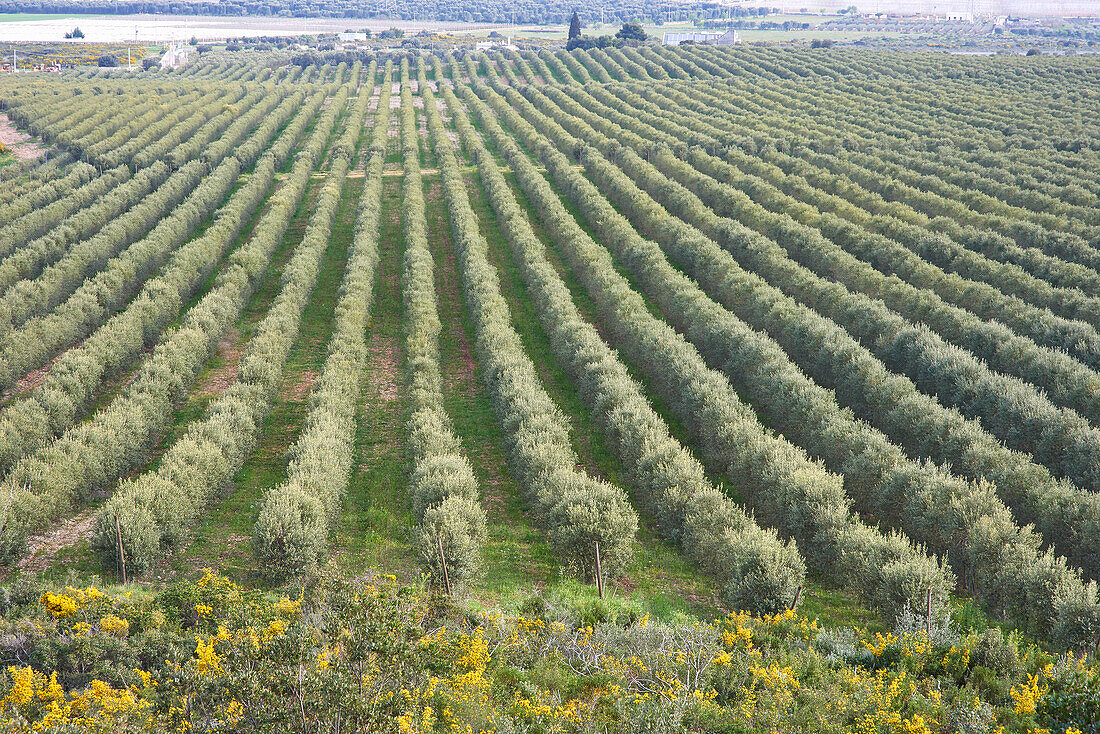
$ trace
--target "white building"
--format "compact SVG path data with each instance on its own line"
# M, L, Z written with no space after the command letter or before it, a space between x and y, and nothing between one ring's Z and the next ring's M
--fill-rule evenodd
M735 45L739 43L739 38L736 30L729 30L725 32L704 32L664 33L662 44L667 46L678 45L684 42L689 41L699 44L724 46L725 45Z
M475 42L475 50L481 51L496 48L502 48L508 50L518 50L518 46L510 43L510 38L507 42L491 41L483 41Z
M970 12L955 12L951 13L946 13L946 21L958 21L970 23L974 23L974 15Z
M367 34L363 32L342 32L338 35L341 42L358 41L363 41L367 40Z

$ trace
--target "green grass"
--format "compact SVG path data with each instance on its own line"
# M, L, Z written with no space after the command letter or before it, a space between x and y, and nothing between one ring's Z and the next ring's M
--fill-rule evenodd
M488 606L512 606L534 587L545 588L558 580L558 570L544 536L527 518L518 484L508 470L503 436L482 378L481 366L474 350L476 339L456 264L449 222L438 175L426 175L425 191L428 238L434 259L440 317L443 327L439 337L445 408L453 423L476 475L489 521L489 537L485 551L485 577L471 586L471 594L476 604Z
M401 179L387 176L383 179L382 206L379 240L380 255L368 335L368 359L361 392L361 403L356 440L356 466L351 477L344 509L336 528L333 553L340 564L357 570L374 567L399 574L407 580L420 574L411 533L414 522L406 489L411 468L407 453L405 420L407 408L403 386L405 377L402 354L402 308L400 276L405 246L401 218ZM390 148L396 147L396 138L390 138Z
M298 334L283 371L283 383L279 395L264 422L256 444L225 495L215 500L195 529L191 543L172 556L171 564L177 574L186 575L206 566L218 568L235 580L261 583L249 543L264 491L285 480L290 449L299 436L308 413L308 399L314 382L322 369L332 328L332 318L352 236L356 203L363 184L362 178L348 178L344 185L329 245L323 257L317 285L303 313ZM287 237L299 243L308 224L308 217L296 216ZM297 215L312 213L312 207L302 206Z

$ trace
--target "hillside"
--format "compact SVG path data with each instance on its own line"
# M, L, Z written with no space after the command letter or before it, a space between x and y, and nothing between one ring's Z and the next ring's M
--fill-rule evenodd
M1100 631L1100 209L1097 60L1089 56L970 57L856 50L639 46L376 56L352 63L266 51L211 52L178 70L85 70L0 77L0 124L37 156L0 153L0 525L2 701L11 729L100 730L690 731L1097 732L1100 699L1095 657Z

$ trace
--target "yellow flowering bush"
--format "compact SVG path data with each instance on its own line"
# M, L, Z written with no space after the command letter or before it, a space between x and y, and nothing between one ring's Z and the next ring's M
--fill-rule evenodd
M100 628L104 631L120 637L125 637L129 631L129 621L114 614L108 614L100 619Z
M140 684L122 688L116 688L101 680L93 680L84 690L68 692L58 683L56 672L46 675L29 667L10 666L7 670L10 686L6 694L0 701L0 715L4 723L29 731L77 730L89 732L156 731L155 720L151 718L152 704L148 695L153 687L151 679L142 673Z
M584 609L541 604L517 616L499 610L474 613L388 576L322 577L303 594L274 595L243 588L211 570L197 581L175 584L157 593L112 593L93 587L43 591L23 614L0 618L0 637L11 652L0 692L0 731L314 732L338 725L342 731L490 733L500 731L560 732L799 731L844 734L937 734L947 732L1095 734L1100 716L1100 678L1094 663L1048 653L1011 635L937 632L934 642L924 631L829 629L793 610L765 617L734 612L714 621L656 621L634 610L594 622Z

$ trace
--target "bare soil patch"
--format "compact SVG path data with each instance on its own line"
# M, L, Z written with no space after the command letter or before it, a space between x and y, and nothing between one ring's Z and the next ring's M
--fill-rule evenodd
M371 343L369 349L371 356L371 362L375 369L372 377L373 387L379 400L387 404L399 398L399 383L400 377L397 356L397 350L392 338L386 337L380 337L376 343Z
M4 398L19 395L25 395L29 393L42 385L57 362L62 357L65 352L62 352L47 364L27 374L16 382L14 386L5 393Z
M0 143L19 159L36 159L44 148L35 138L18 129L10 120L6 114L0 112Z
M240 362L244 348L242 336L239 330L234 326L217 345L219 358L224 362L220 366L201 377L197 382L193 392L197 395L214 397L222 395L235 381L239 372Z
M43 572L60 552L75 545L92 536L95 513L90 509L78 515L61 521L44 532L28 538L26 554L18 561L17 566L21 571Z
M306 400L316 383L319 376L319 372L307 370L301 373L297 381L292 383L288 380L284 381L282 396L285 400L299 402Z

